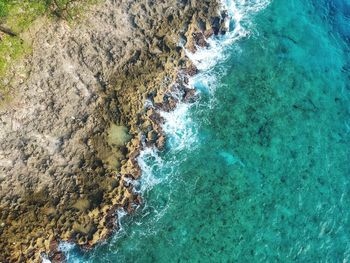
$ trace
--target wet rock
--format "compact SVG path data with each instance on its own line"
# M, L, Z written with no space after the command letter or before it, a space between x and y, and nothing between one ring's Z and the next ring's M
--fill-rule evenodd
M206 40L205 36L203 32L196 32L192 34L192 35L197 46L204 48L202 47L208 47L209 45L207 41Z
M191 103L195 102L197 98L196 95L196 91L195 89L185 88L184 87L183 92L184 90L183 101Z
M165 146L165 143L166 139L164 135L160 135L157 140L156 145L159 150L163 150Z
M212 28L207 30L204 32L204 37L207 39L213 36L214 35L214 31Z
M155 143L158 138L158 133L155 131L153 130L149 132L148 131L147 138L148 143Z
M178 102L177 98L176 98L170 94L165 94L163 98L163 102L161 103L155 104L158 108L164 111L169 112L174 110L175 109Z
M196 66L192 64L191 64L184 70L184 74L188 75L189 76L193 76L197 74L198 74L198 70Z
M215 17L213 17L212 20L211 24L212 26L213 33L216 35L218 35L220 31L221 25L221 17L217 16Z
M24 105L0 110L0 144L4 153L0 152L0 158L10 165L0 169L9 176L0 182L0 218L5 224L0 230L0 251L0 262L30 261L38 262L42 251L54 262L63 261L62 255L57 252L57 241L62 240L77 243L87 249L111 234L116 227L116 210L122 208L132 213L141 202L141 198L133 193L132 184L124 183L129 178L138 179L142 173L137 161L144 140L162 150L167 142L160 125L165 122L157 110L172 111L180 99L191 103L196 95L191 89L176 90L174 83L178 76L178 67L189 65L182 73L191 77L199 72L196 67L190 64L178 44L181 36L184 46L192 52L198 47L208 47L206 39L216 32L217 22L211 30L211 21L207 18L217 16L217 1L185 1L169 0L152 6L150 2L125 0L117 1L107 0L87 14L83 23L69 28L62 22L49 22L43 27L34 44L33 54L27 65L33 65L25 83L12 83L20 91L17 100ZM114 124L125 127L130 137L124 145L114 145L108 142L108 129ZM146 99L150 100L155 108L145 109ZM112 166L109 158L118 161L119 166ZM21 246L28 248L21 253ZM180 81L188 84L188 78ZM179 92L181 96L173 96Z

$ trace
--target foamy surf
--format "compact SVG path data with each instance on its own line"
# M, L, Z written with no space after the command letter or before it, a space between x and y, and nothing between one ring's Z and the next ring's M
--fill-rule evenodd
M270 0L253 1L241 0L231 1L233 0L221 0L222 10L228 11L229 19L226 26L229 30L225 35L217 36L211 38L207 40L209 47L204 48L200 47L197 47L197 51L193 53L186 49L185 50L186 55L197 68L201 72L190 79L190 85L201 92L209 93L213 95L217 82L217 78L223 75L222 69L214 68L219 64L226 60L231 52L226 52L231 48L236 48L233 44L243 38L249 37L253 26L251 22L251 17L266 7L270 2Z
M220 70L213 70L214 67L228 58L229 52L224 52L227 48L232 47L233 43L250 35L250 19L251 15L258 12L267 6L269 1L265 0L259 1L250 1L240 0L234 1L222 0L222 9L227 11L230 19L226 21L228 30L226 34L222 36L213 37L207 40L209 47L205 48L197 47L197 51L193 53L185 49L185 54L193 63L200 72L189 79L189 84L190 88L194 88L200 93L207 93L214 95L217 79L222 73ZM190 110L195 104L180 102L174 111L168 112L159 112L165 121L162 127L167 138L168 154L174 154L183 150L188 149L195 150L195 146L198 142L198 128L191 118L190 114ZM159 151L154 147L148 147L143 149L138 159L142 172L141 180L135 182L140 193L143 194L151 189L156 185L168 179L169 173L164 172L173 166L176 162L165 162L159 154ZM152 106L149 100L146 106ZM208 107L215 98L213 96ZM154 174L158 174L164 178L157 176ZM231 157L228 161L232 162Z
M168 145L172 151L179 151L187 147L191 147L196 141L196 129L195 125L189 116L189 111L191 104L180 102L175 110L171 112L160 112L161 116L163 117L165 121L162 127L168 139Z
M78 258L74 257L71 253L76 247L76 245L68 242L61 242L59 245L58 250L62 252L66 255L66 260L67 262L78 263L83 262Z
M199 70L199 73L189 79L189 84L190 88L194 88L200 93L206 93L210 95L209 108L212 101L215 100L215 91L217 80L222 74L221 70L214 69L218 64L223 62L228 58L229 54L226 49L231 48L235 42L250 35L249 19L251 15L265 8L269 2L265 0L261 1L247 1L243 0L231 1L226 1L222 0L222 9L228 11L230 19L227 23L228 32L223 36L219 36L208 39L209 48L201 48L197 47L197 53L192 53L187 50L184 51L187 56ZM191 119L191 108L197 105L199 102L192 104L180 102L174 111L168 112L159 112L165 121L162 126L167 139L167 156L189 149L194 150L199 142L197 124ZM153 146L144 148L137 159L141 169L142 175L139 180L131 180L126 183L133 183L135 191L143 196L145 196L160 184L170 184L174 179L170 177L179 176L173 169L182 162L178 160L165 161L157 148ZM157 231L151 224L161 219L166 213L169 206L169 201L164 205L160 205L153 208L145 198L142 211L147 211L136 224L139 225L143 224L142 219L148 216L151 209L153 218L147 224L147 228L143 234L149 235ZM118 222L120 229L109 243L111 247L124 235L123 218L126 211L118 211ZM74 257L73 251L75 246L68 243L62 243L61 251L64 251L69 262L84 262ZM230 153L223 152L218 154L229 164L232 165L240 161L235 156ZM144 107L153 107L152 102L148 100ZM119 251L110 252L115 254ZM72 252L72 256L68 255Z
M48 258L47 256L42 256L42 263L51 263L51 262Z
M246 12L240 8L238 6L235 1L222 1L222 9L227 11L229 15L230 20L226 21L227 25L228 31L225 35L213 37L207 40L209 47L205 48L197 47L197 51L193 53L186 49L185 50L186 55L194 64L200 71L208 71L219 63L226 59L228 55L228 52L225 52L225 49L241 38L246 37L249 33L249 31L243 27L241 23L245 17Z
M148 190L150 190L156 185L160 183L162 179L155 176L155 174L154 170L157 169L163 165L163 161L161 157L159 156L158 151L155 147L146 147L146 148L142 150L139 157L138 158L138 163L140 167L142 172L142 176L139 180L134 182L134 185L136 189L139 193L143 193Z

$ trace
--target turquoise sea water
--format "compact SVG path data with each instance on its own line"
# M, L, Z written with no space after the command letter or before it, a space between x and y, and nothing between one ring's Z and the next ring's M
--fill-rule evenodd
M200 52L192 57L202 72L191 81L201 93L199 101L192 105L182 105L173 113L163 115L167 120L165 127L169 137L168 146L164 152L158 153L151 149L146 149L140 159L144 174L138 186L146 203L135 214L121 218L122 229L104 244L87 253L66 246L68 262L350 262L350 38L350 0L274 0L269 3L257 0L243 1L227 1L233 20L231 24L232 32L227 36L212 41L212 50Z

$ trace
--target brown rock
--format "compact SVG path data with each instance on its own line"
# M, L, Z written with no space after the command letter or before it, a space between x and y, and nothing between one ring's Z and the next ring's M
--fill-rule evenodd
M150 143L155 143L158 137L158 133L156 131L152 130L153 131L148 132L147 137L147 141Z
M189 102L193 103L196 99L196 91L195 89L185 88L184 87L184 92L183 99L185 102Z
M208 42L207 42L204 34L202 33L204 32L196 32L192 34L192 35L197 46L202 47L207 47L209 46Z
M196 65L191 64L184 70L184 74L186 74L190 76L193 76L197 74L198 73L198 69L194 66Z
M162 135L157 139L157 141L156 145L159 150L163 150L165 145L165 137L166 136Z
M212 28L207 30L204 32L204 37L207 39L213 36L214 35L214 31Z
M175 83L179 67L189 64L184 73L191 77L199 71L191 64L177 45L181 36L185 46L194 52L197 46L204 47L208 45L206 38L215 33L207 30L211 25L207 18L217 16L217 1L160 1L152 7L149 1L122 0L118 1L106 0L88 12L82 22L69 27L61 21L46 21L40 28L33 45L33 53L23 65L32 65L23 83L14 77L9 86L18 94L11 107L0 107L0 131L1 159L5 165L0 167L0 175L6 175L0 182L0 219L5 224L0 230L0 262L39 262L41 252L47 253L53 262L63 261L62 255L57 250L57 242L61 240L77 243L85 248L90 248L102 239L108 237L116 226L116 209L124 208L131 213L141 202L141 198L133 193L132 184L123 184L127 176L137 179L142 175L136 160L142 147L142 140L146 139L161 150L165 147L165 139L161 127L164 120L155 109L145 109L146 98L157 104L155 108L170 111L176 107L177 98L171 95L173 91L177 92ZM108 142L108 133L111 123L125 128L123 144ZM183 99L190 102L194 91L185 90ZM222 18L218 23L222 28ZM13 76L19 76L16 71Z

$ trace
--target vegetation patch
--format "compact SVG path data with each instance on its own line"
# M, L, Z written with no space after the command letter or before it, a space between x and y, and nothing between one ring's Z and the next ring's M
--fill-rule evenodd
M10 67L13 63L27 54L30 54L31 50L30 43L26 43L21 37L21 34L27 31L36 19L43 16L47 16L53 19L63 19L69 22L71 22L77 18L82 13L83 9L92 4L98 2L95 0L0 0L0 102L2 97L4 98L6 91L6 85L10 76L7 76Z

